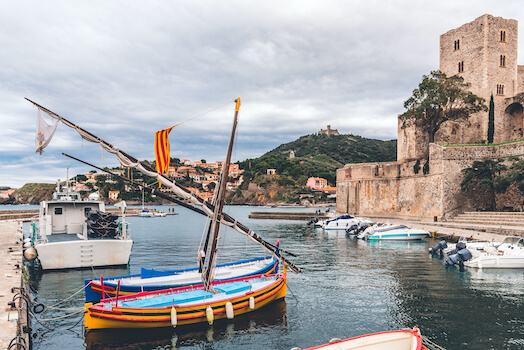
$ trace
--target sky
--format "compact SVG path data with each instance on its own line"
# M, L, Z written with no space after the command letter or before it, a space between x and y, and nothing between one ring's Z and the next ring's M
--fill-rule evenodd
M115 156L101 150L100 146L83 141L74 130L60 124L51 142L42 155L35 154L36 108L24 98L29 98L139 159L154 160L154 132L182 122L170 133L171 157L212 162L224 159L233 119L236 97L242 98L233 161L255 158L281 145L330 126L341 133L385 140L397 139L397 116L405 111L403 104L425 75L439 68L439 35L486 14L524 21L524 8L519 0L431 1L413 0L231 1L172 0L124 1L48 1L0 0L0 154L0 185L18 188L29 182L53 183L70 175L89 172L92 168L63 156L63 152L99 166L119 166ZM524 44L519 40L519 64L523 64ZM49 125L55 120L44 114Z

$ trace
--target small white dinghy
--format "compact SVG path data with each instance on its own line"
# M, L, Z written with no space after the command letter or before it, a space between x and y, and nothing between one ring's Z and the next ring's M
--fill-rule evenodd
M329 350L419 350L423 349L421 334L417 327L412 328L414 329L398 330L381 332L369 334L341 340L335 339L326 344L321 345L305 349L304 350L322 349ZM294 348L291 350L301 350L298 348Z

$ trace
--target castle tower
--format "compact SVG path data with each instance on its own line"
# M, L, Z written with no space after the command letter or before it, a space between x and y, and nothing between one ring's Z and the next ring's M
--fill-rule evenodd
M495 111L495 124L494 143L524 139L524 117L523 113L524 91L524 66L517 66L518 38L518 21L485 14L471 22L451 30L440 36L440 70L448 76L458 75L463 77L465 81L471 84L470 89L473 93L485 99L487 107L492 93L494 97ZM449 122L442 126L435 136L435 142L442 145L453 144L479 143L483 140L487 140L488 112L480 112L471 116L469 122ZM428 144L427 138L421 131L414 127L402 129L399 122L398 133L398 148L397 157L398 161L417 159L427 156Z
M456 74L463 77L465 81L471 84L470 90L475 94L485 99L488 106L491 94L494 96L495 108L495 143L513 140L522 138L523 122L521 113L507 113L506 109L511 103L505 100L522 92L522 84L519 84L519 68L517 64L518 38L518 21L510 19L506 19L485 14L471 22L449 31L440 37L440 70L449 76ZM470 125L459 125L452 123L438 136L441 141L453 143L471 143L487 140L488 112L480 112L470 118Z

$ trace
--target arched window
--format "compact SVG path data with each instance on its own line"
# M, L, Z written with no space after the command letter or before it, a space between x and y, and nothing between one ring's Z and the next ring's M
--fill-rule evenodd
M500 33L500 42L506 42L506 32L505 30L501 30Z
M502 84L497 84L497 95L504 95L504 85Z
M505 55L500 55L500 67L505 67L506 65L506 59Z
M455 40L454 43L454 50L459 50L460 48L460 40Z
M464 71L464 61L462 61L458 63L458 72L460 73Z

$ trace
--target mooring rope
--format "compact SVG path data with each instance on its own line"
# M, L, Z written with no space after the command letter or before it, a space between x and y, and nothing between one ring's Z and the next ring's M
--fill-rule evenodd
M72 316L77 314L82 313L85 311L83 307L81 310L68 314L61 316L56 317L47 319L37 319L35 315L31 313L31 314L37 321L42 322L47 322L56 320L61 319Z
M423 345L429 349L430 350L446 350L446 349L433 342L426 337L425 336L421 336Z
M87 284L86 284L73 294L67 298L50 306L47 306L47 308L55 308L56 306L61 304L65 302L73 297L84 290L90 283L90 282Z

